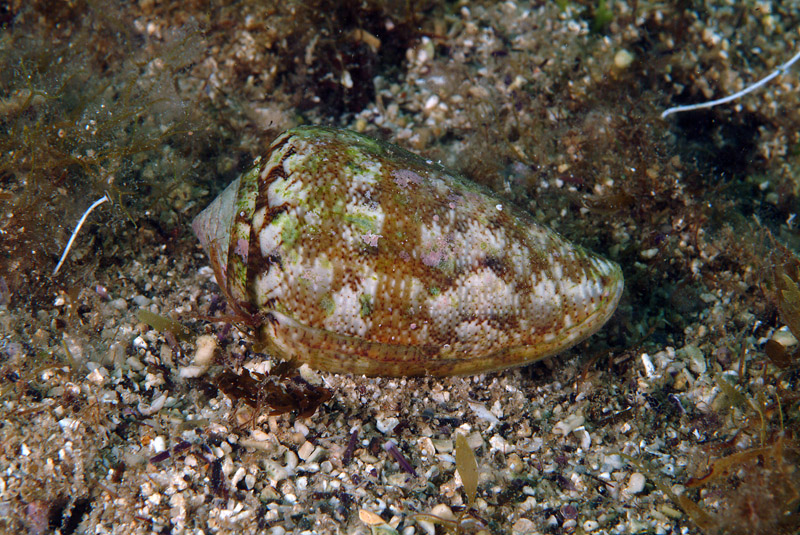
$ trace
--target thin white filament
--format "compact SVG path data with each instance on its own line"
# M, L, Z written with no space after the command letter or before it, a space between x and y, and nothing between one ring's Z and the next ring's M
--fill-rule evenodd
M93 210L101 204L109 200L110 199L105 195L97 200L86 210L76 226L68 242L58 263L53 272L53 276L55 276L64 262L73 243L79 231L89 215Z
M779 75L784 74L800 57L800 50L788 61L780 66L768 75L740 91L726 97L715 100L697 104L680 106L670 108L661 113L661 117L665 118L669 115L675 113L707 108L730 102L739 98L763 86Z

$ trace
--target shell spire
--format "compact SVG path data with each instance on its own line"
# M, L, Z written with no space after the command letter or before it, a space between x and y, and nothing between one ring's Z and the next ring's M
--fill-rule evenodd
M453 375L485 372L525 364L562 351L595 333L612 316L624 288L620 266L567 241L472 182L400 148L349 131L318 127L300 127L281 134L252 168L231 184L193 223L193 229L209 255L218 282L237 310L260 313L260 338L276 354L327 371L378 376Z

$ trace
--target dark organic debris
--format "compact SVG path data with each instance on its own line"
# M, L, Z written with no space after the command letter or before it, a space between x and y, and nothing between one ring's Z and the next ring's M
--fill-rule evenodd
M213 383L228 396L234 399L243 401L248 405L257 409L268 407L271 415L278 415L296 411L300 417L312 416L319 406L331 398L332 392L327 388L313 385L298 376L291 378L274 375L268 375L255 372L245 372L238 374L226 369L213 379Z

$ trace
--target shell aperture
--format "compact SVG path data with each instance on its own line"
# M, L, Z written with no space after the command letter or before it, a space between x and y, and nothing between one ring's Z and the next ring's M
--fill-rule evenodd
M569 242L479 186L442 167L398 147L350 131L321 127L298 127L279 136L265 153L194 220L192 227L208 254L218 282L234 308L260 319L260 340L278 355L325 371L381 376L443 376L479 373L521 365L558 353L597 332L613 313L623 290L623 278L619 266Z

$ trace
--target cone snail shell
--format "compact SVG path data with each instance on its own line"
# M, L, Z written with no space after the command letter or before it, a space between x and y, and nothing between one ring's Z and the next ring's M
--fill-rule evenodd
M525 364L559 352L594 334L614 313L624 285L619 266L567 241L470 181L400 148L350 131L319 127L300 127L286 132L193 221L193 229L208 254L218 282L234 309L257 320L260 340L275 354L324 371L381 376L443 376L480 373Z

